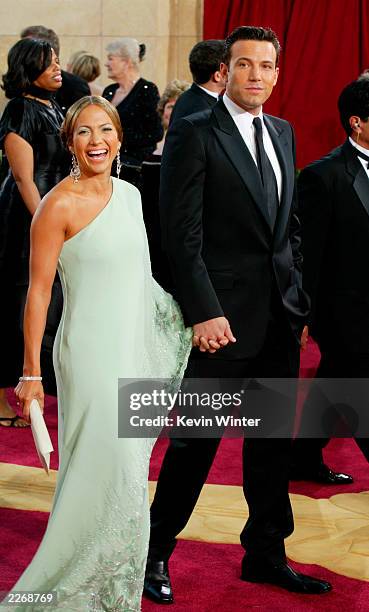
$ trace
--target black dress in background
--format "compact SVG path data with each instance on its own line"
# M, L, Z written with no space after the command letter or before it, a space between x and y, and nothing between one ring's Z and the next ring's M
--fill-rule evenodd
M125 98L116 107L123 129L123 140L120 157L123 165L121 174L122 178L135 185L140 187L140 175L141 163L155 151L157 143L163 138L163 130L159 116L156 109L159 99L159 93L155 84L140 77ZM102 95L109 101L111 101L119 85L115 83L105 88ZM111 172L115 175L115 163Z
M62 80L62 86L57 91L55 95L55 99L61 110L64 116L71 105L82 97L91 95L90 89L88 83L80 77L71 73L61 70Z
M16 385L23 366L23 316L29 277L30 226L32 218L20 195L12 174L10 170L1 187L0 196L0 285L1 289L0 310L0 337L1 341L0 354L0 388ZM62 144L59 131L63 116L56 104L51 108L37 100L21 97L12 99L7 106L0 121L0 148L4 151L4 140L7 134L11 132L18 134L32 146L34 158L34 181L42 197L63 178L68 174L70 164L68 155ZM41 363L44 386L46 392L55 394L56 389L52 363L52 346L62 310L62 295L59 280L55 280L41 352Z
M173 293L173 285L168 258L163 248L160 218L159 205L160 176L161 162L161 155L152 155L142 163L141 178L142 176L141 192L143 216L147 235L151 262L152 274L156 281L169 293Z

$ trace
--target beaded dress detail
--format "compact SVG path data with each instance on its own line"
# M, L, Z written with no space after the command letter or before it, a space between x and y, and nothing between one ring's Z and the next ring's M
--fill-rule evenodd
M185 329L180 311L175 301L156 284L151 275L149 255L138 190L123 180L113 179L112 197L103 210L83 229L63 245L58 268L63 288L64 308L54 347L54 362L58 387L60 464L53 506L46 533L32 562L14 587L15 591L58 592L53 610L135 612L140 610L149 533L148 470L154 439L118 438L118 378L167 378L178 382L183 375L191 347L191 329ZM44 612L44 606L28 605L11 609Z

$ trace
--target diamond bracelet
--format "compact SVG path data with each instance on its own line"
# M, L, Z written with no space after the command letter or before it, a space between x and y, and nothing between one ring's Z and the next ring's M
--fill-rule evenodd
M42 377L40 376L23 376L19 377L19 379L20 382L31 381L42 381Z

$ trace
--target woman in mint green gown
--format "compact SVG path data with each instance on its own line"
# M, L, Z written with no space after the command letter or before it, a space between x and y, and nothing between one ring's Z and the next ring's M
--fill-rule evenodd
M83 611L139 611L140 607L149 534L148 471L153 439L118 438L118 378L167 378L180 381L191 348L192 332L184 327L178 305L152 279L139 193L136 188L124 181L110 177L110 168L122 137L113 109L100 97L81 99L71 108L64 124L64 138L79 165L72 178L67 177L45 197L35 217L32 228L31 280L25 316L25 376L40 376L38 356L48 298L48 290L57 266L63 286L64 310L54 349L54 363L58 387L60 465L52 511L44 538L33 560L14 587L14 591L57 592L57 602L52 605L52 610ZM27 418L31 401L35 396L43 404L43 390L39 380L25 380L17 386L17 395ZM27 604L9 610L45 610L43 605Z

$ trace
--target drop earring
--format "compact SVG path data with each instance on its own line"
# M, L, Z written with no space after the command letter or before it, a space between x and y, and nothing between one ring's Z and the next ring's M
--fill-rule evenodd
M77 183L81 176L81 173L77 158L76 157L74 153L72 153L72 166L70 172L70 176L73 180L74 183Z
M120 156L120 148L118 148L116 158L116 168L117 178L119 178L120 177L121 167L122 166Z
M356 134L356 143L359 144L360 133L358 129L357 129ZM355 125L356 128L358 128L360 127L360 123L358 122L356 122Z

